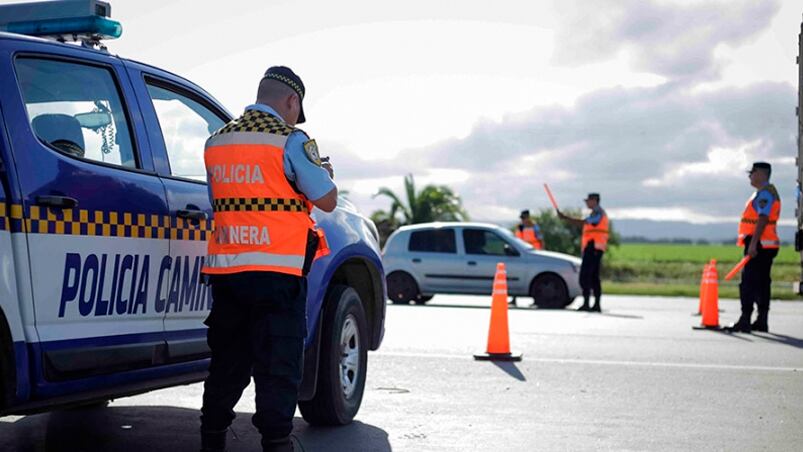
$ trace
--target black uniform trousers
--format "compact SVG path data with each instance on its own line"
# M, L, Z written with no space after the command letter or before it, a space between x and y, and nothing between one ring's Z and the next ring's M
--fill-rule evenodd
M579 280L584 299L584 304L588 305L590 294L593 292L596 302L599 303L601 296L601 284L600 275L601 263L604 252L595 248L594 242L590 241L583 251Z
M742 319L749 323L753 309L753 305L757 305L758 317L760 321L766 322L770 305L771 293L771 269L774 259L778 253L778 248L764 249L759 241L757 245L758 254L747 263L743 270L740 286L740 296L742 315ZM748 236L745 240L744 254L746 255L753 236Z
M215 275L211 277L213 305L206 323L209 328L207 341L211 351L211 362L204 388L201 422L203 431L227 430L235 417L233 409L253 376L256 390L256 411L251 420L262 435L264 440L284 438L290 435L302 376L304 341L306 334L306 278L274 272L244 272L225 275Z

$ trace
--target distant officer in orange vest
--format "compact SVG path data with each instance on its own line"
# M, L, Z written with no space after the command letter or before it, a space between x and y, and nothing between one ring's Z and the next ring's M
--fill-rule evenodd
M571 218L559 211L558 216L563 220L582 227L581 247L582 251L582 261L579 278L584 300L583 304L577 311L584 311L601 312L601 286L600 273L602 258L607 248L609 233L609 222L607 214L600 206L600 195L596 193L590 193L585 200L586 205L591 211L590 215L584 219ZM588 302L592 291L595 298L595 304L591 307Z
M752 257L743 270L740 286L741 315L738 321L726 329L727 331L749 333L753 330L764 332L768 332L768 316L771 294L771 268L780 246L780 240L777 231L777 222L780 216L781 202L776 188L769 182L771 174L771 164L764 162L755 162L749 172L750 183L756 190L747 202L739 224L737 245L744 247L744 255ZM753 308L753 304L757 305L757 320L750 324Z
M539 227L531 218L529 210L523 210L520 215L521 222L517 227L515 231L516 237L532 245L537 250L544 250L544 241L543 236Z
M233 409L253 375L256 391L256 411L251 420L261 433L263 451L293 451L290 436L301 379L304 342L306 334L306 275L323 240L310 215L313 205L328 213L337 206L337 189L332 179L332 167L320 160L316 143L294 125L306 121L302 105L306 87L290 68L278 66L267 70L259 85L256 104L247 107L244 113L213 134L206 142L204 157L214 214L214 233L208 244L208 255L202 273L209 275L214 304L206 321L211 358L209 373L205 383L201 421L202 452L225 451L226 432L235 416Z

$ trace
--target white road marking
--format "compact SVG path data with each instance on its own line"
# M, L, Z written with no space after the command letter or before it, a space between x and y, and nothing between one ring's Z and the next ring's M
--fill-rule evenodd
M794 367L759 366L743 365L717 364L687 363L680 363L645 361L604 360L584 359L542 358L528 357L524 355L524 360L534 362L564 364L582 364L601 365L647 367L720 370L756 371L779 372L800 372L803 376L803 367L798 368ZM473 360L471 355L431 353L397 352L374 352L371 356L404 357L414 358L437 359Z

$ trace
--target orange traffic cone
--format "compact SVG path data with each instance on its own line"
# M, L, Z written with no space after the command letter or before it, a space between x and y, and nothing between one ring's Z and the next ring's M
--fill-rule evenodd
M497 267L493 285L491 313L490 325L486 353L473 355L476 360L520 361L522 358L522 354L513 354L510 350L508 319L508 297L506 272L504 263L499 262Z
M706 276L703 282L702 301L702 321L701 326L697 329L720 329L719 321L718 298L718 274L716 266L716 260L712 259Z

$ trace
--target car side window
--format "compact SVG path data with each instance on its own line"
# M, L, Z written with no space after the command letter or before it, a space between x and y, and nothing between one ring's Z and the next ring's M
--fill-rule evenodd
M463 229L463 240L466 254L503 256L506 255L505 247L508 243L497 234L491 231L478 229Z
M161 86L152 82L147 82L147 88L152 101L161 130L172 176L194 179L206 182L206 173L203 156L205 142L212 133L225 125L225 121L203 105L187 96Z
M30 57L16 58L15 65L20 89L32 130L38 139L57 151L70 156L131 168L138 166L132 142L129 123L115 78L111 70L107 68L77 63Z
M409 251L418 252L456 253L456 242L454 229L435 229L431 230L414 231L410 234Z

